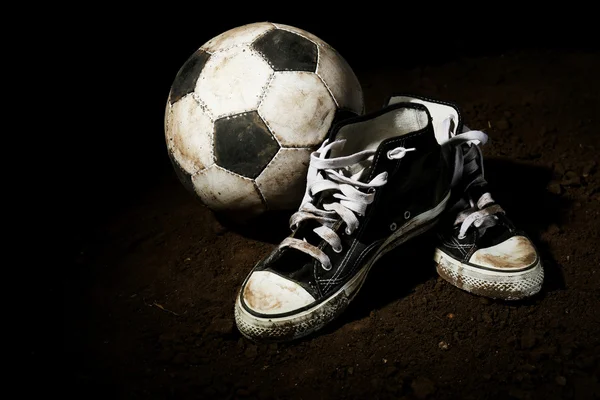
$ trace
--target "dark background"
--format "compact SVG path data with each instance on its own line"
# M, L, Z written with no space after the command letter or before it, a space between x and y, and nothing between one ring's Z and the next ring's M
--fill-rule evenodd
M599 324L591 302L597 267L598 171L582 179L588 161L597 159L597 80L585 82L570 74L598 77L590 68L598 66L597 19L590 9L574 3L540 3L534 11L521 4L482 2L470 6L451 3L358 3L326 3L232 4L161 4L134 8L100 5L76 11L69 37L75 44L65 72L78 101L68 102L68 133L59 160L67 167L59 177L61 202L50 239L59 239L60 266L64 266L64 348L45 370L39 361L58 342L50 343L26 361L47 376L62 362L68 367L53 384L79 398L238 398L250 393L257 397L314 398L316 392L324 398L360 398L360 393L375 393L382 398L421 398L435 392L439 398L479 398L490 390L499 398L535 399L564 394L583 399L597 387ZM390 88L412 88L423 94L463 100L466 115L479 127L494 123L484 152L501 159L491 171L504 205L540 246L548 274L542 297L517 306L478 299L422 272L417 276L374 274L349 313L313 340L278 347L254 346L243 340L233 327L231 298L252 264L276 243L246 238L222 226L175 181L164 143L163 119L169 88L178 70L192 53L210 38L236 26L259 21L279 22L305 29L332 45L363 80L373 105ZM54 292L33 306L28 341L34 349L51 338L37 318L41 305L54 320ZM452 343L445 354L436 346L441 338ZM566 182L571 168L581 180L577 185ZM350 388L345 397L335 395L340 387ZM550 180L558 187L558 194L547 189ZM382 381L394 386L390 397ZM511 129L495 128L500 119ZM177 311L178 317L153 304ZM462 365L463 355L476 361ZM400 291L393 282L407 281ZM363 364L353 371L355 358ZM299 378L305 386L295 391ZM353 351L337 351L351 345Z
M73 134L67 145L74 149L69 156L71 168L65 190L69 191L67 208L74 216L74 236L80 237L78 231L126 203L129 194L150 185L157 174L170 173L164 140L163 122L164 110L170 86L178 70L192 53L206 41L224 31L246 23L268 21L301 27L329 43L345 58L357 73L374 68L393 66L404 69L420 65L433 65L468 56L501 54L512 49L596 49L598 44L593 12L573 3L562 3L560 8L545 4L536 10L501 2L480 4L480 8L447 3L439 6L418 3L394 3L393 7L377 4L357 3L356 9L347 4L312 10L310 5L247 6L217 4L210 10L203 6L151 6L138 9L95 9L79 20L76 34L84 39L83 51L76 52L77 61L74 70L83 74L76 84L87 85L88 80L95 83L90 95L81 101L80 126L71 127Z

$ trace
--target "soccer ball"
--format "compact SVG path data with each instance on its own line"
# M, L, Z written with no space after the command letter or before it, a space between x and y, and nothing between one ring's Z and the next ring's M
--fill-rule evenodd
M332 47L311 33L295 27L267 22L259 22L233 28L207 41L180 68L171 86L165 112L165 136L168 153L179 180L209 208L236 221L246 221L268 210L297 209L304 193L310 154L322 143L330 127L336 120L364 113L363 93L357 77L344 58Z

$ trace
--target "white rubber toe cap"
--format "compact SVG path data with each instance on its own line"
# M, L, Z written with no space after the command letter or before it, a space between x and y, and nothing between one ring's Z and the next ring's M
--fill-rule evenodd
M255 312L263 314L278 314L290 312L303 307L315 301L315 299L301 286L278 275L267 271L257 271L252 273L245 286L243 292L243 299L248 308Z
M513 236L507 240L494 246L477 250L469 259L469 263L480 266L490 268L508 270L525 268L533 264L537 258L537 253L529 239L523 236Z

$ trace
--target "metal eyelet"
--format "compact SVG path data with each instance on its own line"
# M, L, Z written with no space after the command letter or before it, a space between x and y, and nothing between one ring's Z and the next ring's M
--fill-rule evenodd
M333 251L337 253L339 253L343 250L343 246L342 248L341 244L337 250L335 247L332 247Z
M409 219L411 215L410 212L411 211L405 211L404 213L404 217L405 219Z
M395 231L397 229L397 225L394 221L391 225L390 223L389 229L392 231Z
M347 235L351 235L352 233L347 227L345 230L345 234Z

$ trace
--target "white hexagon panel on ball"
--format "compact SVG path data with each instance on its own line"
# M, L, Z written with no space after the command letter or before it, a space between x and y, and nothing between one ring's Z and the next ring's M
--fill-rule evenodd
M273 71L266 61L251 48L245 46L241 49L236 47L220 52L211 55L198 79L195 89L195 95L207 107L214 119L256 109L261 99L262 94L269 81Z
M275 29L274 25L268 22L264 22L260 23L254 23L240 26L233 28L218 35L206 42L201 48L209 53L213 53L231 48L231 47L249 44L268 31Z
M255 215L261 214L266 208L256 187L252 179L246 178L230 172L217 165L214 165L209 168L202 171L191 177L197 194L205 205L216 211L227 211L231 217L242 221ZM239 211L240 215L236 215Z
M338 52L328 46L323 46L319 48L319 60L316 72L322 79L332 94L336 102L337 106L341 109L347 109L361 115L364 111L364 103L362 89L358 79L349 65L341 56Z
M276 72L267 89L265 97L259 107L258 112L279 142L283 147L311 147L318 146L326 135L335 116L336 106L326 87L316 74L309 72Z
M166 138L169 154L174 158L177 163L187 174L192 175L214 164L212 147L213 123L210 118L199 105L192 95L187 95L174 104L168 104L166 113Z

